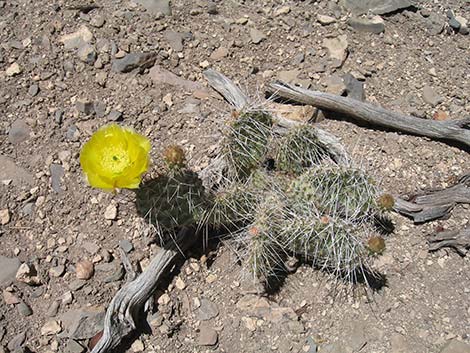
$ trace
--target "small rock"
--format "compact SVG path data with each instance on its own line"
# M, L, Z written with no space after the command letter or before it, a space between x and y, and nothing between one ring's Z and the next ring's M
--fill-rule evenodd
M61 277L65 272L65 266L63 265L56 265L58 266L51 267L49 270L49 275L53 277Z
M349 73L348 73L342 76L346 89L347 97L355 99L361 101L365 101L365 96L364 83L360 81L351 74Z
M444 111L440 110L437 110L433 115L433 120L442 121L448 120L449 118L448 113Z
M326 85L327 85L326 91L327 93L331 93L337 95L342 95L346 90L346 86L342 78L337 75L333 75L329 77L328 77L326 81Z
M207 7L207 13L213 15L219 14L218 13L217 5L214 2L210 2Z
M129 253L134 249L133 245L129 240L125 239L119 241L119 246L125 253Z
M228 49L224 47L219 47L211 53L210 58L217 61L220 60L228 55Z
M29 88L28 90L28 94L32 97L36 96L39 92L39 86L37 84L32 84Z
M8 350L12 352L21 351L21 349L26 339L26 332L19 332L21 333L15 335L8 343L7 346Z
M78 141L80 136L80 132L77 127L76 125L70 125L68 129L67 128L66 137L67 139L74 142Z
M114 110L112 110L108 115L107 119L111 121L121 121L123 116L122 112Z
M76 108L78 112L82 113L88 116L88 115L92 115L94 112L94 103L91 101L84 99L77 99L77 100L75 103L75 108Z
M201 346L213 346L217 343L218 339L218 336L217 331L209 327L202 326L200 329L198 340L198 345Z
M79 290L85 286L86 282L85 280L80 280L78 279L71 282L70 282L68 286L71 291L75 291Z
M90 261L86 260L82 260L76 264L76 277L79 279L83 280L87 280L89 279L93 276L94 272L94 264Z
M149 12L155 14L171 15L171 13L170 0L135 0L135 2L141 5Z
M384 32L385 28L385 24L383 19L379 16L374 16L370 18L366 18L352 17L347 21L348 25L354 29L359 32L366 32L378 34Z
M32 310L26 303L22 302L20 302L17 307L18 311L20 315L25 317L29 316L33 314Z
M65 347L65 353L83 353L85 350L86 349L77 342L77 341L70 339Z
M183 280L179 277L177 277L175 283L176 288L180 290L182 290L186 288L186 285Z
M186 34L182 33L173 31L167 31L163 34L166 40L172 49L176 52L182 52L183 50L183 40Z
M1 209L0 212L0 225L5 225L9 223L10 221L10 213L9 209ZM1 283L1 279L0 281Z
M102 307L88 307L85 309L74 309L66 312L60 315L60 319L62 322L64 328L64 332L63 336L78 340L88 339L92 337L103 328L103 323L105 312Z
M348 53L348 43L346 35L341 35L335 38L325 38L323 41L323 46L328 50L330 58L334 60L335 67L339 67L343 64L347 57Z
M198 309L197 308L196 316L198 320L205 321L209 320L218 316L219 315L219 311L217 305L211 301L203 297L200 301L200 305Z
M258 44L264 40L266 39L266 35L262 32L254 28L251 28L249 32L249 33L251 40L254 44Z
M99 16L93 16L91 20L90 21L90 25L97 28L101 28L104 24L105 22L105 18L103 16L97 15Z
M273 15L276 17L282 15L284 15L290 13L291 9L289 6L283 6L281 7L275 11Z
M470 352L470 345L456 339L453 339L447 343L442 349L439 353L466 353Z
M390 13L408 8L414 5L408 0L343 0L342 5L353 13L357 15L364 14L370 12L381 15Z
M22 73L22 69L19 65L18 63L14 62L7 68L5 72L7 76L8 76L12 77Z
M32 266L30 266L26 263L24 263L20 265L16 274L16 280L30 285L38 285L42 283L37 275L37 270Z
M436 92L433 88L427 85L423 87L423 93L422 91L424 101L432 106L436 106L444 101L444 98L438 94Z
M287 70L279 71L277 76L279 80L288 83L293 83L297 80L299 73L300 75L300 70L295 69L293 70Z
M73 301L73 295L71 291L66 291L61 297L61 304L65 306L71 304Z
M3 290L3 296L5 303L5 304L10 305L19 304L21 301L15 294L9 291L5 290Z
M58 193L62 193L61 181L65 174L64 168L60 165L54 163L50 165L51 182L51 186L54 192Z
M32 174L25 169L18 166L11 158L4 156L0 155L0 181L10 180L13 185L17 187L32 187L34 184L34 178ZM1 265L0 268L1 271Z
M46 315L50 317L53 317L57 315L60 306L60 302L56 300L54 301L53 301L51 305L48 307Z
M95 101L93 104L93 108L94 112L98 118L101 118L105 116L106 112L106 103L105 103L101 101Z
M241 319L247 329L251 332L257 331L256 330L257 326L256 325L256 320L250 317L242 317L242 319Z
M318 14L317 16L317 20L320 24L324 26L332 24L336 22L336 19L333 17L325 15Z
M115 220L117 217L118 209L117 204L113 203L109 204L111 205L108 205L105 211L104 216L106 220Z
M17 144L27 140L30 136L30 129L26 122L25 121L21 119L17 119L12 124L8 133L8 138L11 144Z
M210 284L211 283L215 282L217 279L217 275L212 273L210 273L206 278L206 283Z
M77 52L78 59L85 63L89 65L93 65L95 63L97 56L94 46L91 45L87 43L81 46L80 46Z
M73 49L78 49L83 45L92 41L93 37L93 33L83 24L78 31L68 34L62 36L59 41L64 44L64 49L68 50Z
M122 73L126 73L131 71L137 68L146 69L144 68L149 68L153 66L158 55L154 53L129 53L124 57L120 59L115 59L112 63L111 68L113 72Z
M44 335L54 335L60 333L62 330L62 328L59 322L55 320L50 320L52 321L48 321L46 324L45 323L41 329L41 334Z
M131 347L132 351L137 353L138 352L144 352L145 348L144 343L140 340L136 340L132 343Z

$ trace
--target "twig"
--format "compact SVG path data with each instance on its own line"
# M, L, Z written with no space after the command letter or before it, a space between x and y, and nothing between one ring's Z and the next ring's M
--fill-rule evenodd
M470 174L466 174L459 178L457 184L445 189L431 192L413 197L408 201L396 197L394 209L398 212L413 219L414 223L421 223L429 221L448 217L457 203L470 203Z
M453 248L456 252L462 256L465 256L470 248L470 226L469 226L461 230L452 230L440 232L437 233L429 239L430 246L429 249L431 251L435 251L442 248L447 247Z
M366 123L421 136L452 141L462 144L468 148L470 147L470 118L466 118L452 121L443 121L427 120L405 115L387 110L381 107L346 97L316 91L308 90L281 82L274 82L267 87L273 95L294 101L315 106L321 109L345 115L354 120L361 123Z
M93 349L91 353L101 353L112 352L114 348L118 346L123 338L136 329L136 318L141 311L144 305L151 296L165 271L178 255L181 254L180 249L184 250L194 243L196 237L190 235L191 230L184 228L178 234L175 240L175 244L168 245L168 248L160 250L152 260L148 267L134 280L124 285L116 294L112 300L107 310L104 324L103 335Z

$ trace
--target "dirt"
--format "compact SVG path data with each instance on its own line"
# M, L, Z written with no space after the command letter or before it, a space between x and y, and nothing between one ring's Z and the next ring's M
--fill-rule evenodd
M102 312L126 279L116 273L120 267L119 247L129 247L129 257L136 266L145 267L158 250L144 221L137 216L131 191L113 195L87 186L78 161L81 148L95 129L118 118L120 124L132 127L151 139L154 164L150 175L158 172L161 151L170 144L181 144L187 152L189 163L196 171L206 167L222 136L224 125L231 115L231 107L207 87L202 72L208 67L218 70L237 82L256 102L263 103L265 86L279 75L318 90L327 90L330 77L351 73L364 83L366 100L392 110L431 119L437 111L441 118L458 119L470 114L470 36L454 31L448 24L447 10L470 20L469 1L417 1L414 8L398 10L383 17L385 33L357 32L346 24L350 14L334 1L219 1L215 2L180 0L171 1L172 15L154 15L131 1L96 1L97 8L78 10L83 1L14 1L0 1L0 180L0 219L0 255L27 263L38 271L39 284L11 280L0 285L4 295L0 301L0 352L28 347L33 352L79 352L100 329L100 320L89 324L89 331L74 341L69 337L75 312ZM453 210L451 218L418 225L397 214L391 215L395 231L386 238L386 251L373 266L386 276L386 285L376 292L359 285L352 292L339 288L336 280L323 273L303 265L287 277L278 290L261 297L243 278L234 255L226 245L218 244L204 251L201 245L191 250L161 285L155 295L155 314L148 315L150 326L128 342L121 351L170 352L343 352L470 352L470 262L450 250L428 253L427 237L439 228L452 229L470 224L469 205L459 205ZM459 145L326 119L317 124L338 137L357 162L379 180L384 191L405 195L451 185L454 179L470 168L469 154ZM155 53L155 64L185 79L177 85L163 83L143 67L125 73L112 71L112 61L129 53ZM348 56L339 68L322 44L324 39L346 35ZM89 43L79 43L79 50L64 48L64 35L78 31L84 24L93 35ZM94 275L89 279L77 280L77 263L86 260L94 262ZM116 219L104 219L109 206L118 208ZM318 23L317 15L331 16L335 21L327 25ZM428 96L427 85L435 97Z

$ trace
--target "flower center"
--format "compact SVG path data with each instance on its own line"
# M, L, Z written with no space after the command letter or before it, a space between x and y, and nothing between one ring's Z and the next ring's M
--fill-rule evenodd
M131 163L128 153L125 150L113 147L110 147L103 150L102 159L102 167L107 170L114 174L118 174L123 172Z

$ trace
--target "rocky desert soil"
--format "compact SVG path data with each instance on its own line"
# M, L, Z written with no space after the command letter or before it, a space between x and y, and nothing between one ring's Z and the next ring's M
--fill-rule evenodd
M266 84L278 78L310 89L344 94L424 119L457 119L470 115L470 39L467 21L470 17L470 0L382 0L252 1L158 0L36 1L14 0L0 2L0 225L0 352L59 352L78 353L87 351L92 337L102 330L103 312L125 280L118 249L125 251L135 266L144 268L159 249L145 223L136 213L132 193L108 194L87 186L78 161L81 147L98 127L114 122L132 127L152 140L153 173L158 173L159 155L168 144L182 144L195 171L208 165L232 110L207 84L201 72L208 68L217 69L238 83L257 102L263 104ZM470 353L470 259L450 250L428 251L427 237L438 229L462 228L470 223L469 205L457 205L450 218L419 225L395 213L391 216L395 229L387 238L387 251L372 264L388 281L376 292L359 285L354 291L338 291L338 283L326 274L303 265L287 277L278 290L260 296L245 280L230 249L222 244L191 249L156 291L154 308L140 330L119 349L123 352L293 352L365 352ZM453 179L470 170L469 150L449 143L327 119L317 124L337 136L358 162L380 181L384 190L405 196L451 185Z

